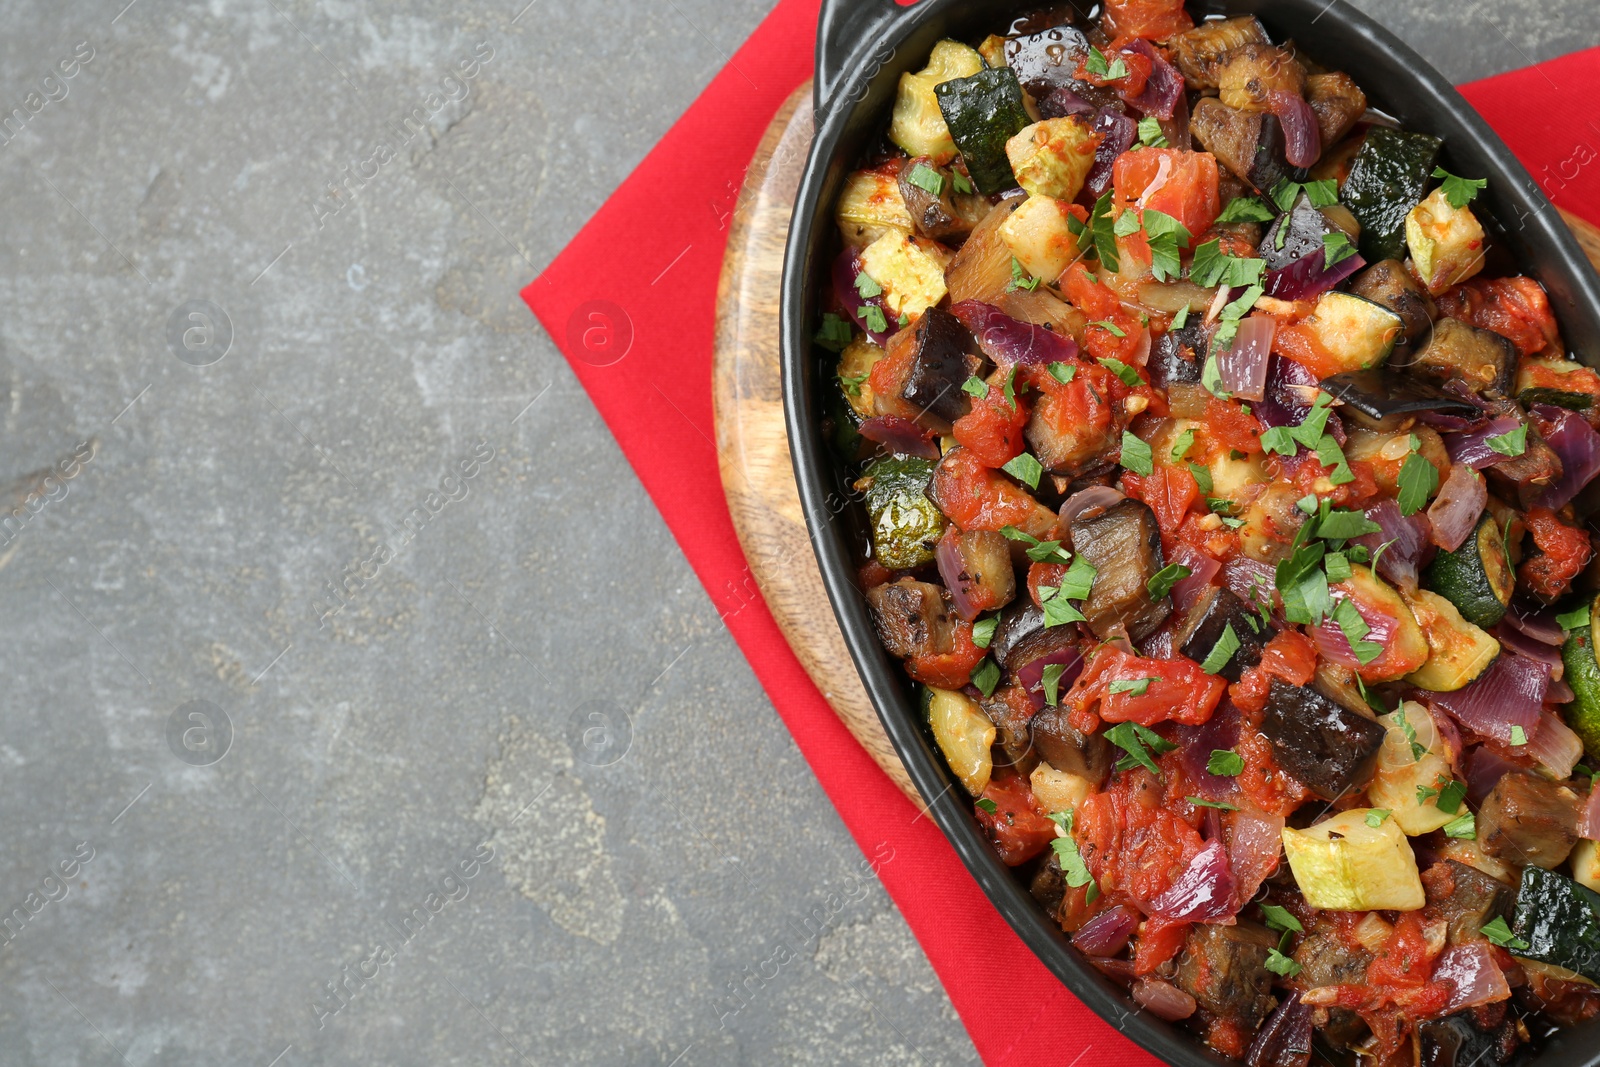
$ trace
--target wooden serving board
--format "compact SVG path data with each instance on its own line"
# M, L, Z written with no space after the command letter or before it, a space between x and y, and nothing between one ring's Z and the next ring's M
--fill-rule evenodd
M805 669L853 735L914 803L922 802L884 732L850 658L830 606L810 543L793 476L782 407L778 324L782 268L792 205L812 139L811 85L808 81L785 102L767 131L748 170L734 210L718 296L713 388L720 470L733 521L753 577L781 629ZM1562 212L1592 261L1600 268L1600 228Z

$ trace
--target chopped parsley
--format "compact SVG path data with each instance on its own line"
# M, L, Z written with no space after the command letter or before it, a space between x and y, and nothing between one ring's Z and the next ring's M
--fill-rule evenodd
M972 673L970 682L986 697L991 696L998 685L1001 675L1000 668L993 659L986 657Z
M1439 487L1439 478L1437 467L1415 451L1407 456L1398 476L1398 486L1399 490L1397 502L1402 514L1408 517L1415 514L1426 506Z
M1526 450L1528 427L1525 423L1515 429L1504 434L1488 437L1485 442L1490 449L1499 454L1509 457L1515 457L1523 455Z
M1098 47L1091 46L1086 62L1086 69L1088 73L1106 82L1119 80L1128 77L1129 71L1125 61L1120 57L1108 62L1106 55Z
M1224 668L1241 646L1239 638L1230 621L1225 627L1223 632L1200 666L1205 673L1215 676Z
M1126 332L1110 320L1103 320L1088 324L1103 329L1120 339L1127 336ZM1107 360L1103 359L1098 362L1112 370ZM1119 367L1126 369L1126 365L1118 361L1112 360ZM1114 369L1113 372L1126 379L1122 371Z
M966 195L970 195L974 193L974 188L967 177L960 170L953 170L951 177L953 187L956 193Z
M1003 466L1002 470L1016 478L1031 489L1037 489L1039 479L1044 469L1042 465L1037 459L1027 452L1023 452Z
M814 337L815 343L827 350L836 353L840 352L852 342L854 334L850 324L839 315L832 313L824 313L819 328Z
M1301 965L1275 947L1270 950L1264 965L1266 969L1283 977L1293 977L1299 974L1302 969Z
M1209 468L1197 463L1191 462L1187 464L1200 492L1207 494L1211 493L1214 489L1213 479Z
M867 329L873 333L886 333L888 329L888 321L883 310L875 305L865 305L857 309L857 314L863 321Z
M1103 367L1117 376L1128 388L1136 388L1144 382L1136 369L1118 359L1107 357L1096 361ZM1116 329L1108 324L1095 324L1106 325L1108 329ZM1119 336L1124 336L1121 332L1117 331Z
M1152 749L1157 755L1173 750L1176 746L1148 728L1129 721L1116 724L1105 733L1106 738L1125 752L1116 765L1117 769L1126 770L1136 766L1141 766L1159 776L1160 770L1149 753Z
M936 197L943 196L945 181L944 177L931 167L923 163L917 163L906 178L913 185L926 191Z
M1153 472L1153 457L1150 445L1129 431L1124 431L1121 444L1120 464L1127 469L1142 476L1150 476Z
M1164 135L1159 119L1152 115L1141 119L1138 125L1139 142L1143 145L1148 147L1167 148L1170 143Z
M1233 750L1215 749L1210 754L1207 764L1207 772L1215 776L1231 777L1236 776L1244 770L1245 764L1242 756Z
M1183 564L1172 563L1164 567L1147 581L1147 590L1153 599L1159 600L1167 596L1178 582L1191 576L1192 570Z
M989 391L989 385L980 377L972 375L962 385L962 391L974 397L981 398L987 398Z
M1111 216L1113 191L1108 190L1094 205L1087 230L1096 255L1102 265L1109 271L1115 273L1120 271L1120 256L1115 239L1114 222ZM1084 248L1083 239L1080 234L1080 248Z
M1227 350L1237 335L1240 321L1245 317L1265 291L1260 285L1251 285L1241 297L1224 307L1220 315L1221 323L1213 340L1213 353Z
M1304 928L1300 921L1286 909L1280 906L1268 903L1262 903L1260 907L1265 917L1266 924L1273 929L1289 932L1304 932Z
M1510 728L1510 744L1515 747L1521 747L1526 745L1528 741L1524 728L1518 724L1512 724Z
M1217 223L1247 222L1263 222L1272 221L1274 214L1258 197L1242 196L1232 199L1217 218Z
M837 376L843 390L848 396L859 398L861 394L861 386L870 378L870 372L857 376L853 376L841 374Z
M1526 951L1530 947L1527 942L1515 936L1503 917L1497 915L1494 919L1480 928L1480 932L1493 943L1498 946L1509 949Z
M1475 815L1469 811L1452 820L1442 828L1445 835L1450 838L1459 839L1471 839L1476 837Z
M1176 437L1170 453L1171 459L1175 462L1183 459L1196 440L1196 430L1191 427L1186 429Z
M1236 806L1225 802L1214 801L1195 796L1189 796L1185 798L1192 806L1210 808L1225 811L1235 811L1239 810Z
M1056 361L1048 364L1048 370L1052 377L1062 384L1070 383L1076 377L1077 366Z
M1043 669L1041 681L1046 702L1051 707L1057 706L1059 702L1059 687L1060 681L1067 667L1067 664L1050 664Z
M1052 841L1052 847L1057 856L1066 883L1071 887L1078 888L1093 884L1093 879L1072 837L1073 811L1070 809L1050 815L1051 820L1056 823L1062 834Z
M1392 716L1394 723L1400 727L1411 748L1413 762L1419 762L1427 752L1427 748L1419 743L1416 729L1402 709L1394 712ZM1428 787L1418 786L1418 803L1420 804L1426 800L1428 795L1437 795L1437 790L1431 790L1424 796L1424 791Z
M1006 291L1011 292L1019 290L1035 291L1040 283L1038 278L1033 277L1025 271L1019 260L1013 257L1011 263L1012 278L1008 284Z
M1378 828L1391 816L1392 812L1387 809L1370 809L1365 817L1365 822L1369 827Z
M1327 513L1318 520L1315 536L1324 540L1341 541L1350 540L1367 534L1381 532L1381 525L1367 518L1363 512L1353 510L1328 508Z
M1128 693L1134 696L1144 696L1148 691L1150 685L1155 679L1151 677L1146 677L1134 680L1126 680L1120 679L1112 681L1109 686L1109 695Z
M1359 663L1364 666L1370 663L1384 652L1383 644L1364 640L1371 628L1350 599L1341 599L1337 604L1332 614L1334 622L1339 628L1349 644Z
M981 619L974 623L972 633L973 644L980 648L987 649L990 645L1000 620L998 614L985 619Z
M1465 179L1452 174L1440 166L1433 171L1433 177L1442 179L1442 186L1446 197L1452 208L1459 210L1465 207L1476 198L1479 192L1487 188L1487 179Z
M1343 232L1337 231L1333 233L1325 234L1323 238L1325 267L1329 268L1355 255L1357 250L1351 245L1347 236Z
M1174 317L1170 329L1173 333L1174 332L1184 329L1187 324L1190 312L1189 306L1185 305Z
M990 815L995 815L998 811L998 807L994 801L987 798L979 798L975 803L978 808Z
M1241 288L1257 284L1261 281L1266 267L1265 261L1258 258L1235 257L1221 252L1220 239L1214 239L1197 247L1190 270L1190 278L1195 284L1208 288L1214 287L1226 281L1230 288Z
M1556 622L1565 630L1572 630L1590 626L1590 606L1585 604L1573 610L1556 616Z
M1025 551L1031 561L1042 563L1070 564L1072 558L1066 551L1059 540L1042 541L1011 525L1003 527L1001 533L1009 540L1020 542L1028 546Z
M863 299L869 299L882 295L883 291L881 285L865 272L861 272L857 276L854 283L856 289Z
M1193 236L1181 222L1174 217L1154 209L1145 209L1143 213L1143 225L1152 256L1152 274L1157 282L1174 281L1181 277L1182 271L1180 249L1189 249Z
M1314 207L1320 208L1333 206L1339 202L1337 181L1332 179L1303 183L1290 182L1286 178L1273 188L1269 195L1282 211L1287 212L1291 211L1300 193L1304 192Z
M1328 579L1332 583L1337 583L1349 580L1352 575L1350 563L1347 555L1342 552L1330 552L1324 556L1324 566Z

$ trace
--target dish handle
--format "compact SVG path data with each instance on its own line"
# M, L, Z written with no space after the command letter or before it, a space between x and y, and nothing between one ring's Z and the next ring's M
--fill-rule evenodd
M819 20L814 87L815 109L820 112L835 105L833 98L848 71L855 52L865 44L878 42L888 27L901 16L915 7L902 7L893 0L823 0ZM887 55L877 62L887 62Z

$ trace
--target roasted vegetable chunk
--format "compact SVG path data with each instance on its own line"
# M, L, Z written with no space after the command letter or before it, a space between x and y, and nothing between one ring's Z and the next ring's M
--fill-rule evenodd
M1404 325L1404 345L1415 344L1425 339L1439 314L1433 300L1414 280L1401 261L1390 259L1373 265L1356 276L1351 283L1351 291L1398 314ZM1404 366L1410 363L1409 351L1398 348L1390 363L1396 366Z
M953 647L955 617L944 598L944 591L937 585L906 578L873 587L866 594L880 639L891 654L901 658L943 654Z
M1204 98L1196 104L1191 120L1191 133L1204 149L1210 152L1227 168L1259 192L1268 192L1293 171L1286 158L1286 144L1279 120L1271 114L1234 109L1215 98Z
M1107 509L1094 509L1075 518L1070 533L1073 550L1097 569L1090 596L1083 602L1082 610L1096 636L1106 640L1124 631L1131 640L1140 641L1156 630L1171 612L1170 598L1153 599L1146 585L1163 566L1159 524L1151 508L1140 501L1127 497Z
M1515 908L1513 934L1527 946L1517 948L1517 955L1572 970L1592 980L1600 981L1600 895L1564 876L1530 865L1522 873Z
M1421 1042L1421 1055L1419 1067L1502 1067L1511 1063L1523 1041L1516 1017L1507 1015L1491 1025L1484 1019L1485 1025L1479 1026L1479 1016L1474 1011L1465 1011L1445 1018L1422 1023L1418 1029Z
M932 562L939 539L945 529L945 519L926 494L933 469L931 461L910 457L890 457L875 462L855 487L865 492L873 539L874 555L883 566L892 570L909 569Z
M1265 45L1270 43L1265 29L1254 16L1247 16L1221 21L1207 22L1172 39L1170 46L1191 90L1219 89L1219 76L1225 61L1232 51L1246 45Z
M938 240L963 236L972 230L974 224L959 212L954 200L954 184L948 173L938 167L929 156L908 159L899 170L896 187L909 220L921 236Z
M1482 939L1481 928L1494 918L1507 912L1512 899L1511 887L1486 873L1463 863L1447 859L1433 865L1421 875L1428 900L1424 913L1425 919L1447 921L1449 943L1454 944Z
M917 325L912 361L901 392L902 398L922 412L948 425L966 414L970 401L961 387L982 364L978 358L969 354L970 334L955 316L940 308L930 308ZM936 425L928 428L939 430L944 427Z
M1515 346L1499 334L1474 328L1453 318L1443 318L1436 324L1431 338L1417 354L1412 365L1414 370L1440 381L1460 379L1477 394L1502 396L1509 392L1516 363Z
M1057 770L1076 775L1089 781L1097 788L1104 782L1112 767L1112 753L1110 745L1100 733L1084 734L1070 726L1066 709L1047 707L1032 718L1029 723L1033 747L1038 756Z
M1330 699L1314 688L1293 686L1273 678L1260 731L1270 740L1277 764L1320 797L1330 801L1363 786L1373 774L1386 731L1381 724Z
M1340 72L1308 76L1306 80L1306 97L1316 115L1323 146L1333 146L1348 135L1368 109L1368 101L1366 95L1349 75Z
M1550 869L1565 861L1578 840L1577 822L1582 801L1572 788L1528 772L1518 771L1504 775L1486 797L1477 816L1478 844L1487 854L1512 866L1529 866Z
M1254 608L1226 588L1212 587L1200 596L1187 613L1176 632L1174 643L1183 655L1198 662L1204 662L1231 626L1239 647L1216 673L1231 681L1238 681L1243 671L1258 664L1265 646L1278 632L1268 623L1263 623Z
M1241 922L1233 926L1198 924L1191 929L1178 965L1177 984L1211 1014L1238 1023L1253 1032L1277 1003L1271 992L1274 975L1265 967L1270 951L1277 945L1277 935L1256 923Z
M1370 262L1401 258L1405 251L1406 216L1424 197L1442 142L1434 136L1377 126L1367 136L1340 191L1341 200L1362 226L1360 253Z

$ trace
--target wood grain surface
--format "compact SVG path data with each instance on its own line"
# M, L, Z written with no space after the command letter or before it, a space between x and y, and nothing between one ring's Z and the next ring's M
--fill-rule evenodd
M830 606L810 543L793 476L782 407L778 322L782 268L792 205L813 135L809 81L785 102L765 135L748 171L733 215L718 296L713 391L720 470L733 521L755 583L804 668L853 735L914 803L920 798L886 736L850 658ZM1600 228L1562 212L1592 261L1600 268Z

